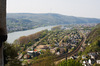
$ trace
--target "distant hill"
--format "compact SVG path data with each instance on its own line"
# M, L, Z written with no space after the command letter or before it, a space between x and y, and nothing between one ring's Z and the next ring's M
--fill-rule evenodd
M92 18L84 18L80 17L68 16L59 14L51 13L39 14L25 13L8 13L7 16L7 24L8 28L7 26L9 32L14 31L25 30L34 28L42 26L54 25L67 24L79 24L86 23L84 24L89 23L100 23L100 19Z

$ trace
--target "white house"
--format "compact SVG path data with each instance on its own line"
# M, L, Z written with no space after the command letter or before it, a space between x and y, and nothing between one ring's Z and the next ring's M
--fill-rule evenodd
M57 52L56 55L60 55L60 52Z
M86 66L86 60L85 62L84 60L82 65Z
M91 59L90 60L89 58L88 63L91 64Z
M99 64L100 64L100 60L96 60L96 63Z
M85 59L87 57L83 55L82 54L82 59Z

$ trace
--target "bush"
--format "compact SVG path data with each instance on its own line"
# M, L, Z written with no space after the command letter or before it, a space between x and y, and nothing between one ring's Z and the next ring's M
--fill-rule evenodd
M21 62L16 58L17 56L17 50L16 49L12 44L4 43L4 62L5 66L12 66L16 65L17 66L21 66Z
M82 64L77 61L73 60L74 59L70 59L66 61L67 60L65 60L58 64L58 66L82 66Z

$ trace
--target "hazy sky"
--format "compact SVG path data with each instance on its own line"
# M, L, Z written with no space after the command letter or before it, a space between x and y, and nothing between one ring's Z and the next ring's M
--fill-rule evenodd
M100 0L7 0L7 13L59 13L65 15L74 16L83 17L87 17L100 18Z

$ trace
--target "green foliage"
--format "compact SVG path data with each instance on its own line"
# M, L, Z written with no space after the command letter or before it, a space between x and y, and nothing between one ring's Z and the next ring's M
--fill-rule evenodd
M95 64L97 63L93 64L93 66L100 66L100 64Z
M51 47L55 47L54 43L53 45L52 43Z
M74 59L70 59L66 61L67 60L65 60L58 64L58 66L82 66L82 64L77 61L73 60Z
M4 65L7 66L22 66L20 61L18 59L15 59L11 60L6 64Z
M60 52L60 48L57 48L57 52Z
M62 26L60 25L58 26L56 26L51 29L52 30L60 30Z
M62 61L58 66L67 66L67 62L66 61Z
M45 57L47 58L43 58L35 61L32 65L33 66L54 66L53 58L51 57Z
M48 32L48 36L43 39L39 44L46 45L47 44L51 44L51 47L55 47L55 44L59 43L63 38L64 36L68 35L69 32L66 30L53 30L52 32L52 30Z
M86 47L85 52L85 53L94 52L99 52L100 50L100 48L99 43L100 45L99 41L100 39L99 39L97 40L96 40L90 44L90 45Z
M94 28L88 36L86 41L87 45L89 42L90 44L89 46L88 44L84 52L82 53L85 54L86 54L90 52L99 52L100 50L100 24L98 24L95 28L95 30Z
M42 54L37 57L34 58L32 62L31 61L32 66L54 66L54 61L55 55L51 54L49 50L46 50L46 52L42 52ZM38 59L37 60L37 58L38 58Z
M78 51L78 55L81 55L82 54L81 50L79 53Z
M37 60L38 58L39 57L35 57L34 60Z
M68 38L67 36L65 39L64 37L64 42L67 42Z
M25 51L26 49L34 44L36 43L34 42L37 42L41 39L47 35L48 31L49 30L41 30L43 31L37 32L37 33L26 36L23 36L16 40L15 40L14 44L15 44L17 48L23 47L25 49L21 50L23 49L19 49L19 51ZM35 46L34 47L35 49Z
M7 43L4 43L4 60L5 66L13 66L13 65L17 66L21 66L21 62L16 58L17 56L17 52L16 48L12 45Z
M24 55L28 52L25 51L23 51L22 54Z

